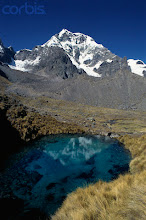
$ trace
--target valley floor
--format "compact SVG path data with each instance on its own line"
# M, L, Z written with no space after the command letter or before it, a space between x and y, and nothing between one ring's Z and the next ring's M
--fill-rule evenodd
M28 141L47 134L70 133L88 133L98 135L105 135L115 137L129 149L132 155L132 160L130 164L130 168L129 173L124 176L120 176L117 180L107 183L99 181L99 182L84 188L80 188L70 194L64 202L62 206L52 218L54 220L91 220L95 219L108 220L114 219L133 220L146 220L146 156L146 113L144 112L119 110L113 109L101 108L64 101L47 98L46 97L30 98L4 94L4 87L1 86L0 103L0 107L1 119L3 123L7 122L9 129L4 130L2 134L6 131L11 132L10 127L14 129L21 140ZM7 139L10 134L7 132ZM4 127L2 123L0 127Z

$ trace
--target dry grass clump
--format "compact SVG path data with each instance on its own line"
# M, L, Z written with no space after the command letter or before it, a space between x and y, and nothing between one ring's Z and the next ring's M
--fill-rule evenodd
M143 135L139 137L135 136L135 137L129 135L125 135L125 136L119 138L119 141L123 143L127 149L129 149L131 153L133 159L130 164L130 172L133 173L139 172L146 169L146 135Z
M22 140L27 141L31 140L44 135L55 134L73 133L71 134L80 133L84 133L84 131L81 127L81 126L77 125L74 123L69 123L61 122L57 120L48 114L47 115L43 115L36 111L35 109L29 108L25 106L14 96L10 97L6 96L1 96L0 94L0 118L5 117L14 129L19 132L19 135Z
M43 96L43 97L32 98L28 98L21 97L21 101L25 106L37 109L40 112L45 112L50 115L61 121L65 121L71 123L75 123L82 126L86 132L90 132L94 134L106 134L110 132L122 135L129 133L146 133L146 112L130 111L129 109L128 111L122 110L105 108L86 105L80 104L73 102L62 100L57 100Z
M20 136L23 140L28 141L40 136L52 134L71 133L82 133L85 131L78 126L74 124L72 124L60 122L55 119L49 115L44 115L46 116L41 115L37 112L31 111L25 108L23 107L25 106L14 106L16 107L12 107L7 111L6 115L8 119L11 123L12 127L14 127L20 134Z
M62 206L52 218L52 220L112 220L132 220L137 219L146 220L146 184L146 171L144 171L139 174L132 175L128 174L124 176L120 176L117 180L109 183L102 182L100 181L93 185L89 185L88 187L84 188L79 188L74 192L70 194L64 202Z
M101 220L146 220L146 157L146 135L132 137L134 136L126 135L118 139L125 145L125 147L131 151L133 159L130 164L130 171L133 175L129 174L122 176L112 182L108 183L100 181L93 185L89 185L88 187L84 188L79 188L74 192L70 194L64 202L62 206L56 213L52 218L52 220Z

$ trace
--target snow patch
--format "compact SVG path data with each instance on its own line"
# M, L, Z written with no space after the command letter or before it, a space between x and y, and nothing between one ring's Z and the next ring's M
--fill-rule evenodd
M69 33L67 34L72 33L66 29L63 29L59 34L59 38L61 38L63 34L67 33Z
M106 62L110 63L114 60L109 59L107 59Z
M146 71L146 64L143 63L143 61L139 60L130 59L127 61L129 66L130 66L132 73L134 73L141 76L144 76L143 71ZM141 61L142 64L137 64L138 61Z
M100 61L93 67L97 69L101 66L100 65L105 61Z
M100 75L94 71L92 70L95 68L91 67L93 68L83 65L85 64L80 64L80 68L84 70L87 74L87 75L97 77L101 77L101 75Z
M2 46L0 44L0 53L3 53L4 51Z
M9 65L10 68L18 70L25 72L32 70L31 69L31 67L30 68L27 66L31 65L30 66L34 66L38 64L39 64L41 57L39 56L34 60L23 60L25 61L19 60L15 60L13 64L14 65Z

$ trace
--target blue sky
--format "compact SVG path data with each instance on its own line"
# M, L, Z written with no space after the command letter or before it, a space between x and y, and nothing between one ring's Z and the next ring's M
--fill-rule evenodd
M16 51L25 48L32 49L35 45L39 45L44 43L51 38L51 36L59 32L64 28L65 28L73 32L80 32L91 36L98 43L102 44L114 53L122 57L127 56L128 58L141 59L146 63L146 0L141 0L137 1L133 0L84 0L85 1L79 0L0 0L0 37L6 46L12 45ZM16 13L18 9L27 3L26 2L34 7L42 7L46 14L35 14L35 12L30 15L26 13L25 9L22 9L21 14ZM3 7L8 5L15 8L12 8L12 12L17 14L4 14L2 11ZM6 13L9 8L6 8Z

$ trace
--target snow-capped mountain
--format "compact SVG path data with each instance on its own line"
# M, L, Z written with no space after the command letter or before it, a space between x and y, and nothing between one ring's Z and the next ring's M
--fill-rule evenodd
M141 76L146 76L146 65L140 60L135 60L131 59L127 61L126 57L122 59L118 56L114 54L106 48L101 44L96 43L90 36L79 33L73 33L67 30L68 29L63 29L61 32L51 37L51 39L44 44L39 46L34 47L32 50L25 49L18 51L15 53L12 47L6 48L0 40L0 61L8 64L12 64L8 66L14 69L27 72L36 72L44 70L42 74L46 75L51 74L55 74L60 76L65 79L74 76L74 74L78 74L85 73L90 76L98 77L102 77L114 75L117 71L123 71L127 70L132 72Z
M12 47L11 46L7 48L4 46L0 38L0 61L4 63L10 64L12 61L14 57L15 53Z
M97 44L92 38L86 35L79 33L73 33L65 29L63 29L60 33L54 36L47 42L43 45L41 46L45 47L56 46L63 48L67 54L70 58L72 62L78 69L82 69L89 75L98 77L102 76L97 71L101 64L106 61L106 62L110 63L116 58L115 54L113 54L101 44Z
M88 74L86 75L97 77L103 77L111 75L120 70L126 69L132 72L141 76L144 76L144 72L146 69L146 65L142 61L138 60L133 60L131 59L127 62L126 58L122 59L111 52L101 44L97 44L90 36L85 35L81 33L73 33L67 30L68 29L63 29L60 33L55 35L51 37L51 39L41 46L37 46L31 50L26 49L18 51L15 56L15 64L13 68L23 71L28 71L39 70L42 68L47 67L47 72L52 70L52 65L49 63L51 62L54 63L59 49L57 48L62 48L62 55L64 51L64 53L68 56L72 63L78 70L75 71L81 73L84 72ZM50 53L52 57L52 54L55 53L54 60L50 59ZM65 75L68 77L66 72L61 75ZM50 62L48 62L49 58ZM66 65L64 68L66 69Z
M136 109L145 110L146 108L145 96L146 90L146 77L141 76L146 76L145 72L146 66L142 61L129 59L128 62L126 57L122 58L115 55L102 45L97 43L89 36L79 33L72 33L64 28L60 33L55 35L48 41L45 44L35 47L31 50L26 49L16 52L14 59L14 65L4 65L0 62L0 76L7 78L12 84L7 88L7 92L23 96L37 97L38 96L47 96L51 98L65 100L96 106L112 108L127 109ZM0 54L4 54L4 47L1 43ZM0 61L5 63L9 62L4 60L2 55ZM69 78L69 80L63 80Z
M55 64L57 59L64 60L63 58L66 54L75 68L77 73L82 73L84 72L91 76L99 77L113 74L116 71L124 67L128 68L128 65L123 65L122 58L119 57L112 53L106 48L102 45L97 43L90 37L86 35L79 33L73 33L65 29L64 29L58 34L54 35L51 39L41 46L36 46L32 51L26 49L18 51L15 56L15 69L23 71L29 71L33 72L35 69L35 72L45 67L47 68L47 73L50 73L52 69L56 69L59 68L53 65L54 62ZM65 76L72 75L67 73L68 72L65 62L62 63L63 69L66 69L66 72L60 75L67 75ZM59 48L62 49L62 56L58 57L58 52ZM54 59L51 57L53 53L55 54ZM50 60L48 63L48 59Z

